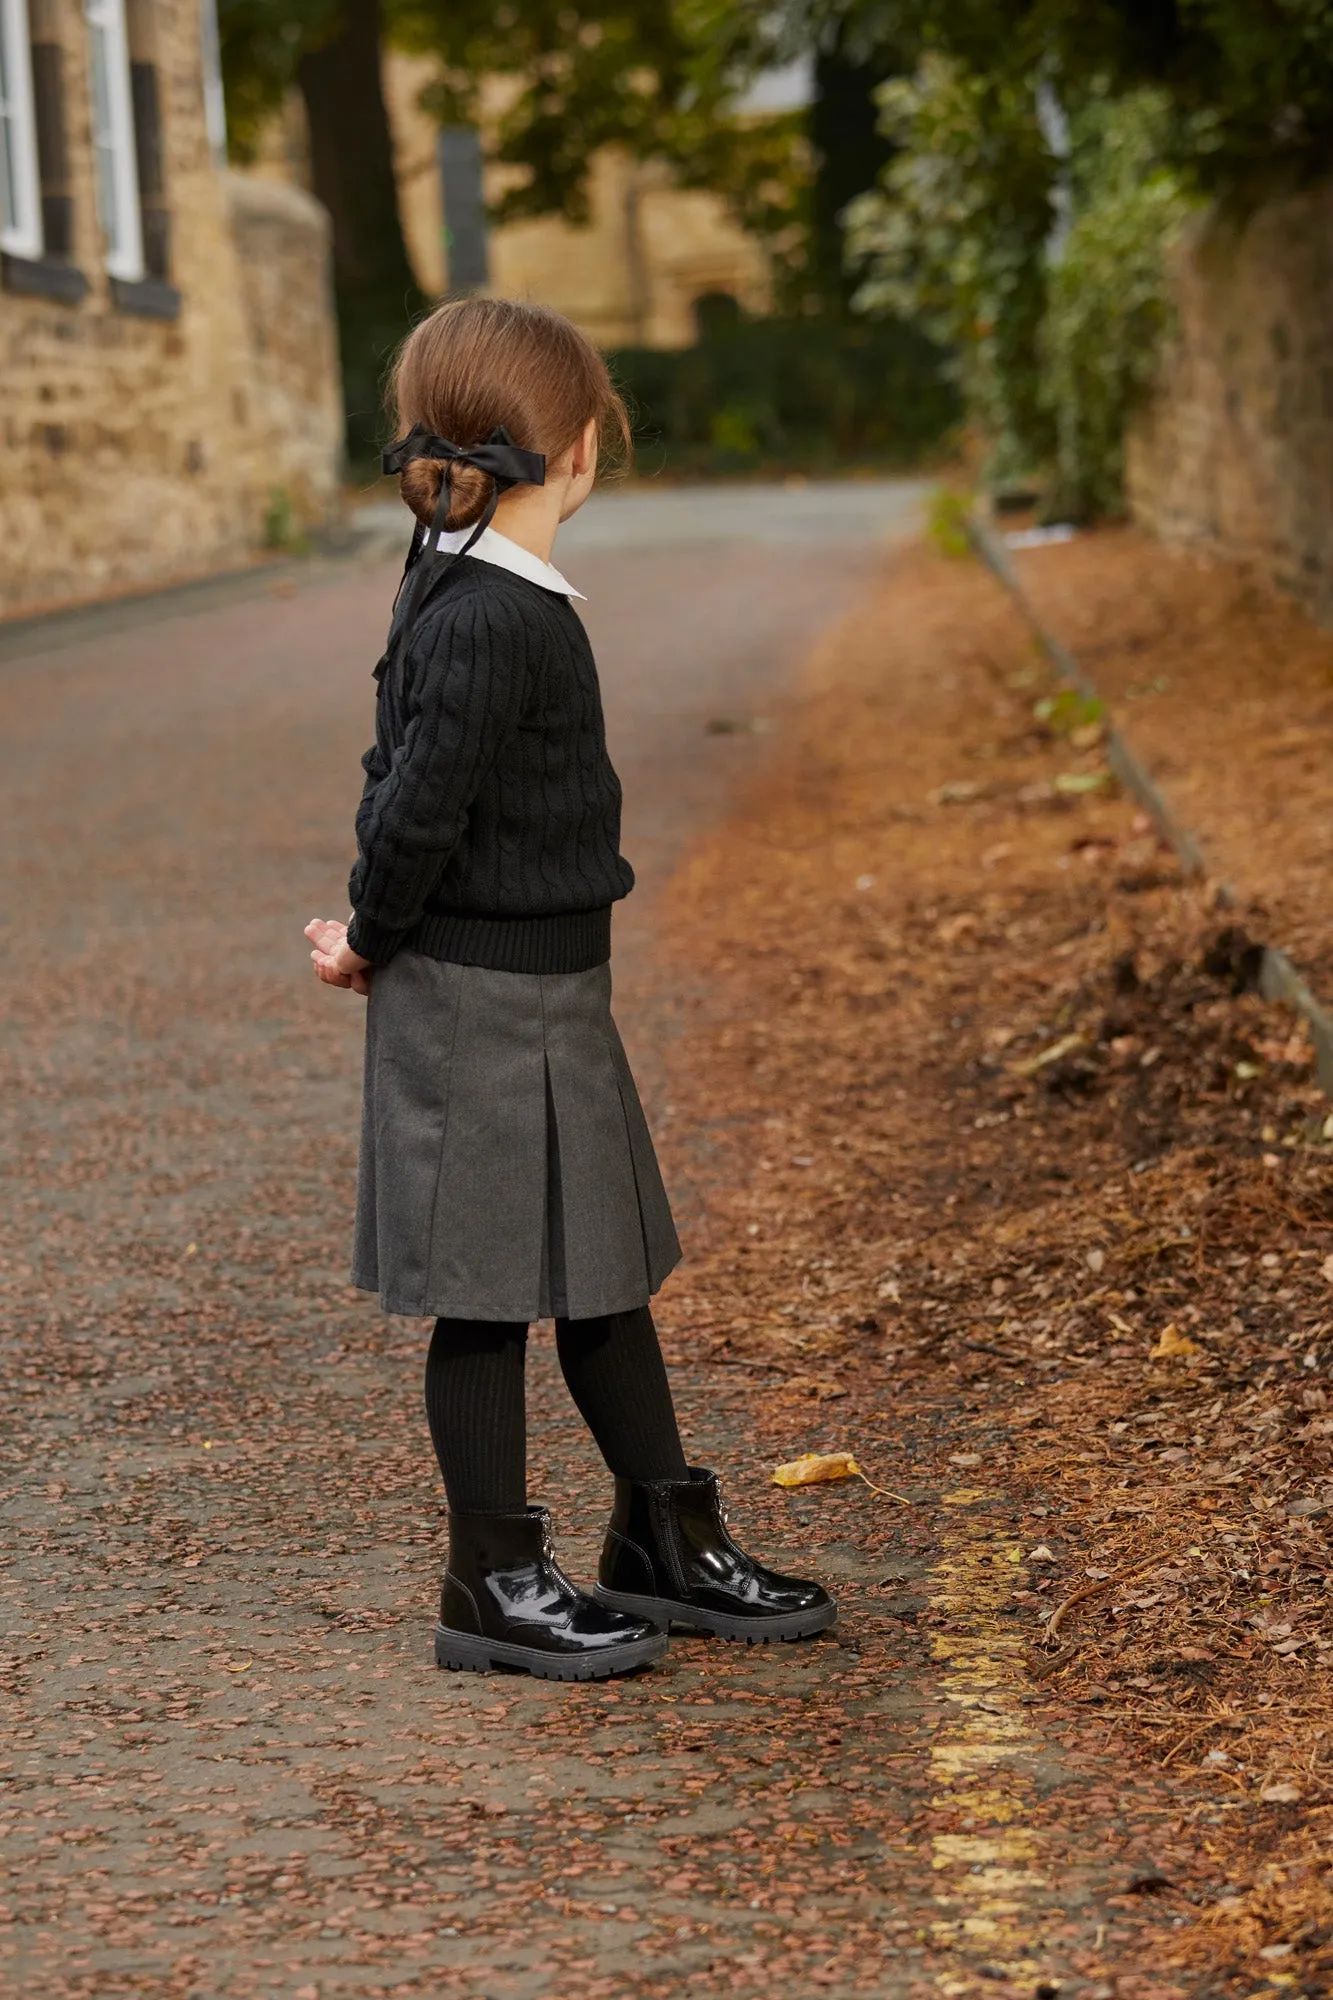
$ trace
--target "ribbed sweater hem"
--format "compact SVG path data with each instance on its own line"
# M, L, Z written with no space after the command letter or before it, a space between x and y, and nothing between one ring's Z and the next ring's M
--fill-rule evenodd
M610 961L611 907L596 910L531 917L489 916L463 912L427 913L403 938L401 947L441 961L499 971L534 974L576 973L593 969Z

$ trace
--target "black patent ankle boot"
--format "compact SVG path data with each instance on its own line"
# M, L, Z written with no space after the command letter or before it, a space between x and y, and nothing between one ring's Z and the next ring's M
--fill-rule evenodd
M555 1680L589 1680L632 1670L659 1658L668 1647L665 1629L644 1618L605 1607L573 1586L556 1564L546 1509L530 1508L518 1514L491 1516L449 1515L449 1555L435 1637L435 1663L442 1668L480 1670L510 1667Z
M603 1551L595 1595L601 1604L666 1626L672 1621L734 1641L794 1640L824 1630L836 1620L837 1604L819 1584L775 1573L746 1554L729 1535L721 1507L717 1477L707 1469L691 1467L689 1480L641 1482L616 1479L614 1508Z

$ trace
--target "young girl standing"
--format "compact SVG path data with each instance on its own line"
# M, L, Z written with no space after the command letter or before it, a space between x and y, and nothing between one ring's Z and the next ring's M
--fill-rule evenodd
M439 307L403 344L392 388L403 437L384 456L419 522L378 678L376 743L365 755L349 926L318 919L306 927L319 979L369 995L353 1279L392 1313L436 1319L426 1364L426 1409L449 1505L449 1551L434 1652L441 1667L521 1667L553 1679L600 1678L659 1658L672 1620L735 1640L795 1639L830 1625L837 1608L819 1585L775 1574L745 1554L726 1532L715 1474L686 1464L649 1302L681 1254L646 1123L610 1009L610 909L634 884L619 847L621 790L607 753L596 667L571 587L549 561L556 532L592 491L603 443L629 440L626 418L599 351L570 323L550 310L498 300L466 300ZM562 1374L615 1479L615 1501L594 1593L579 1591L556 1566L546 1511L526 1504L524 1362L529 1323L553 1316Z

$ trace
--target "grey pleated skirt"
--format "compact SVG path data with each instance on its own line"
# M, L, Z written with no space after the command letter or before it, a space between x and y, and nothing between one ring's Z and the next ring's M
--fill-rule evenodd
M519 1321L551 1316L581 1319L645 1305L680 1258L680 1247L641 1104L611 1012L610 966L572 974L523 974L460 966L405 950L373 975L368 1010L353 1283L375 1293L390 1313Z

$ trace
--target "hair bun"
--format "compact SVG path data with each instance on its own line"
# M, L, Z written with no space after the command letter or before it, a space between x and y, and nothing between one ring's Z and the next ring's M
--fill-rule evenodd
M449 510L444 525L449 530L469 528L480 520L489 501L494 483L489 475L472 466L453 462ZM409 461L399 476L400 496L421 523L428 528L433 522L446 472L445 463L437 459L417 458Z

